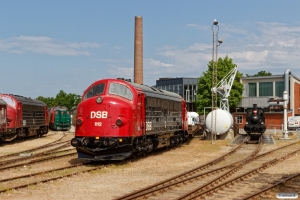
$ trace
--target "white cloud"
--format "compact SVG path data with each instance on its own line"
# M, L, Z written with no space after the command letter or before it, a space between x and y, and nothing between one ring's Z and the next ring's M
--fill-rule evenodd
M121 67L113 66L111 67L107 70L109 74L110 74L112 78L121 78L132 79L133 81L133 67Z
M218 49L218 57L224 57L227 55L234 60L232 61L239 66L239 71L245 74L254 74L262 70L267 70L274 74L283 74L286 69L291 69L293 74L300 77L300 72L298 64L300 61L300 27L297 23L295 26L279 23L264 23L260 22L255 24L242 24L238 25L226 24L221 26L217 36L225 41ZM162 74L158 77L181 77L185 76L192 77L198 77L202 75L202 72L207 70L207 64L212 58L212 43L195 43L186 47L172 46L164 46L157 49L160 59L154 58L146 62L148 74ZM190 24L186 26L193 27L207 31L210 27L202 27L195 24ZM160 68L156 67L155 62L159 67L159 63L165 63L166 59L172 68L165 68L160 64Z
M159 67L166 68L171 67L174 65L172 64L164 63L160 61L152 59L152 58L148 59L147 58L148 66L152 67L161 68Z
M15 53L22 54L29 52L40 54L45 54L57 56L78 56L82 55L86 56L90 55L89 49L99 48L100 46L99 44L95 43L83 42L79 43L73 42L67 42L59 41L55 39L49 37L41 36L20 36L18 37L14 37L2 40L0 40L0 51L11 53Z

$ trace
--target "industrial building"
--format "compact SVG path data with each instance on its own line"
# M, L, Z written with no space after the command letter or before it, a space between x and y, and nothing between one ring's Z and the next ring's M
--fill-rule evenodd
M156 88L176 93L180 95L184 98L187 103L187 110L193 112L191 111L196 111L195 105L192 103L197 100L196 99L198 87L198 78L186 78L183 77L179 78L159 78L159 80L156 80Z
M287 109L287 117L291 116L300 115L300 79L291 73L290 69L285 70L283 75L260 76L256 77L244 77L240 79L241 83L244 85L244 89L241 100L236 109L230 111L241 129L242 129L246 122L246 116L245 109L256 104L260 107L265 107L265 121L268 129L282 129L283 121L283 92L287 90L289 98ZM156 87L165 90L177 93L183 97L187 101L188 111L196 111L195 105L192 103L195 101L198 87L198 78L186 78L183 77L179 78L160 78L156 82Z
M291 116L300 115L300 79L294 75L292 73L288 68L283 75L262 76L258 77L244 77L239 81L244 85L244 89L241 100L237 108L232 113L237 122L241 128L245 125L246 121L246 117L245 110L248 107L252 107L254 103L261 107L265 107L265 123L268 129L282 129L283 124L284 120L284 112L283 92L287 91L289 99L287 106L287 117Z

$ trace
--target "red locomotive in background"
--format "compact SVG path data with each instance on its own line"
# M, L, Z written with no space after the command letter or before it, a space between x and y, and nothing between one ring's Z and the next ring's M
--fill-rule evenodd
M6 115L7 111L7 105L5 101L1 99L0 100L0 138L2 138L3 134L5 134L7 131L7 119Z
M48 110L46 104L41 101L16 95L8 94L0 94L0 99L2 99L7 105L6 120L7 124L6 128L6 132L1 133L1 141L10 141L16 138L24 138L32 136L41 136L48 133L48 123L49 125L48 116Z
M72 146L76 147L79 158L95 160L122 160L128 157L134 153L139 154L144 153L148 153L155 149L162 147L172 147L180 144L189 138L188 132L186 103L180 95L170 92L143 85L132 83L118 79L103 79L95 82L86 89L83 94L81 103L77 106L75 139L74 137L71 141Z

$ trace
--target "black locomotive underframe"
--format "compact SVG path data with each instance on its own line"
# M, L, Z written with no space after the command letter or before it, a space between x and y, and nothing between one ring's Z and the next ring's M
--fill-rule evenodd
M155 149L163 147L172 147L177 146L188 140L188 133L185 131L179 130L175 132L165 133L159 133L151 135L145 135L140 137L116 138L102 138L97 140L93 137L88 138L84 137L77 137L82 143L76 147L79 159L80 158L95 160L122 160L130 156L134 153L139 154L143 154L148 153ZM118 141L122 138L122 143L118 142L115 146L112 147L104 146L104 140L113 140Z
M12 140L17 138L22 139L20 138L25 138L33 136L41 136L48 133L48 126L39 126L35 127L31 127L13 128L9 128L6 133L4 133L0 136L2 141L12 141Z

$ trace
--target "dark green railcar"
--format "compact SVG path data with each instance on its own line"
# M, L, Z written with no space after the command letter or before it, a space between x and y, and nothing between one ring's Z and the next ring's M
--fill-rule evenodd
M51 130L66 131L70 130L71 128L71 117L70 112L66 107L62 106L55 106L57 107L52 107L49 112L50 117L49 118L49 127Z

